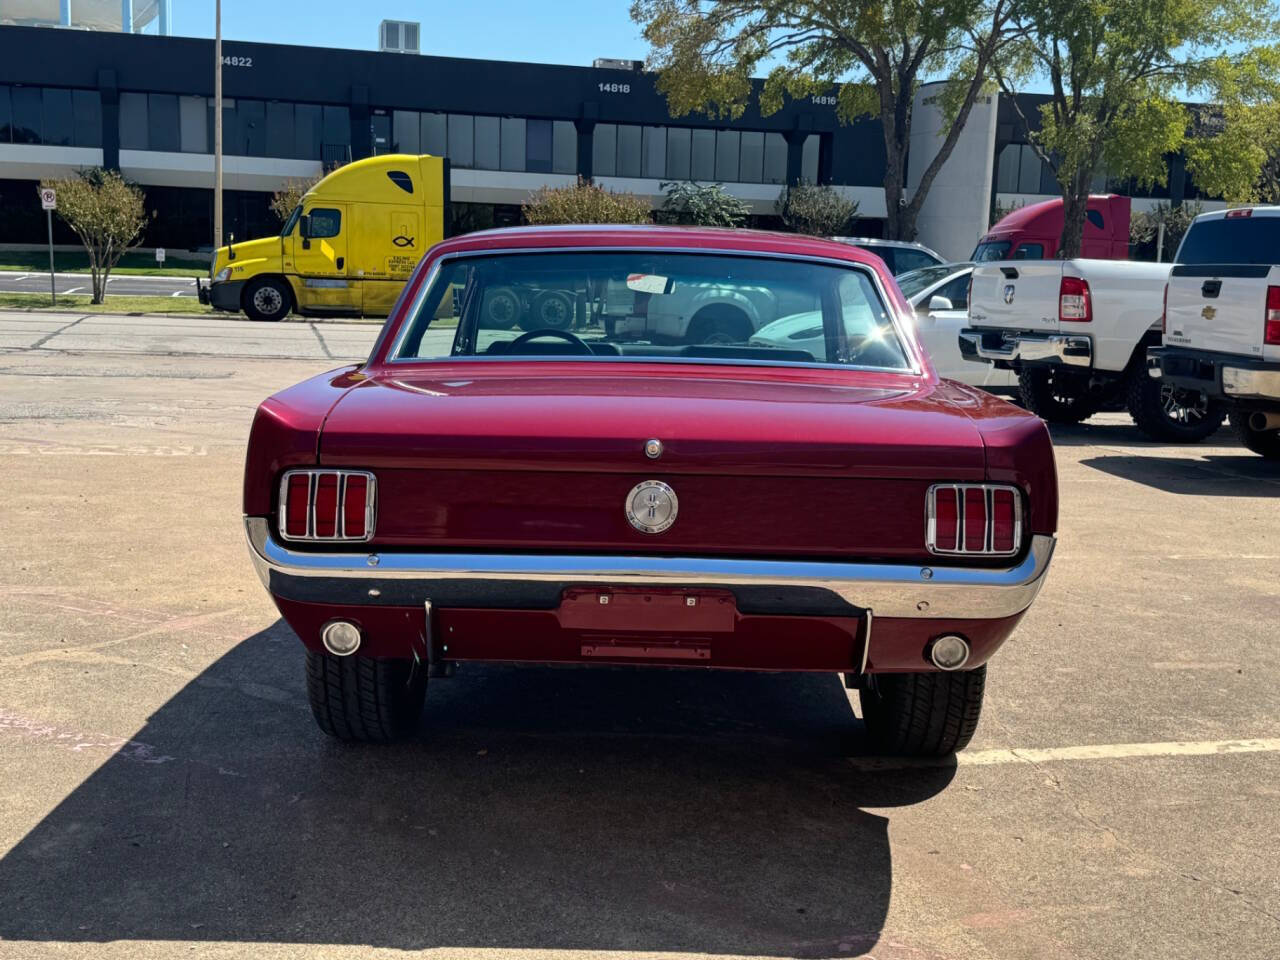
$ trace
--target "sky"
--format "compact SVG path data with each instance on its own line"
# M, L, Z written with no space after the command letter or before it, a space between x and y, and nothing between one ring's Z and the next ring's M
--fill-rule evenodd
M353 3L349 0L222 0L223 39L354 49L377 50L379 23L384 19L417 21L421 23L421 53L429 55L587 65L597 57L645 59L647 47L629 16L630 0L405 0L377 0ZM214 0L172 0L173 35L212 37L214 30Z

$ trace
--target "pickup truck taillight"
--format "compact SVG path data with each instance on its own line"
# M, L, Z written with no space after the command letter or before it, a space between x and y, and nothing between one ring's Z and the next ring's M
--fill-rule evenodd
M1012 555L1020 548L1022 515L1020 494L1016 487L979 484L944 484L931 486L927 494L926 523L926 546L931 553L943 555Z
M310 469L289 471L281 480L278 520L281 535L286 541L367 541L373 536L376 500L376 480L372 474L361 471Z
M1059 322L1091 322L1091 303L1089 287L1087 281L1081 278L1063 275L1060 285L1059 308Z
M1268 287L1267 292L1264 332L1264 345L1280 345L1280 286L1273 285Z

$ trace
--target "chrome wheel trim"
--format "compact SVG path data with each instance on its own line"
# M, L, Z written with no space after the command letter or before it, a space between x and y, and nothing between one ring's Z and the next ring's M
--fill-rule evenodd
M1194 425L1208 416L1208 399L1203 393L1196 392L1192 403L1186 403L1187 397L1193 392L1176 388L1172 385L1165 383L1160 386L1160 403L1166 417L1173 422L1182 425Z
M267 315L272 315L280 311L283 305L283 298L278 289L271 285L264 285L255 290L253 297L254 307L260 312Z

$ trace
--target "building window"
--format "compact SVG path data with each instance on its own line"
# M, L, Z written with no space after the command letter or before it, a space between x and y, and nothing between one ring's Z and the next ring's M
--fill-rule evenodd
M119 132L121 149L140 150L148 150L148 129L147 112L148 102L146 94L121 92L119 99Z
M295 117L294 104L285 102L272 101L265 104L265 157L288 158L292 156L295 139Z
M469 115L449 114L448 119L448 155L452 163L461 167L474 167L474 131L473 118Z
M765 134L760 132L743 132L741 136L739 182L762 183L763 173L764 149Z
M808 183L817 184L819 177L819 165L820 137L816 134L811 134L805 138L802 147L801 180Z
M740 135L738 131L722 130L716 132L716 165L715 180L723 182L736 182L739 178Z
M266 155L265 106L264 101L252 100L239 100L237 105L236 152L244 156L261 157Z
M595 176L616 176L617 136L617 126L612 124L597 124L594 129L593 138L593 156L592 171Z
M621 177L637 178L641 176L642 164L642 128L634 125L619 125L617 129L617 175Z
M319 105L296 104L294 108L294 140L292 157L299 159L322 159L322 109Z
M10 88L5 85L0 85L0 143L11 143L13 138L13 129Z
M74 121L71 91L66 89L44 88L42 92L43 109L42 142L49 145L69 146L73 144L74 136Z
M149 94L147 126L148 136L146 149L170 152L178 152L180 148L178 98L171 94Z
M500 168L500 122L498 117L476 116L474 120L474 135L475 139L474 156L474 168L496 170Z
M672 127L667 129L666 138L666 176L672 180L686 180L690 179L691 132L690 128Z
M419 113L409 111L394 110L393 117L392 152L412 154L419 154L421 137Z
M787 177L787 157L788 149L786 141L782 134L771 132L765 134L763 177L763 182L774 184L785 184Z
M716 134L715 130L695 129L692 133L690 173L692 179L696 181L712 181L715 177L715 166Z
M193 96L184 96L179 98L179 129L180 151L192 153L205 153L210 152L207 134L207 125L208 105L205 97Z
M552 173L574 174L577 169L577 131L574 123L570 121L558 121L553 122Z
M643 151L641 176L648 178L661 180L666 178L667 128L658 126L645 126L643 130Z
M513 171L522 171L526 169L527 130L526 121L522 118L502 118L500 122L500 166L502 170ZM550 138L548 129L546 139L546 150L547 168L549 168Z
M547 120L529 119L525 124L525 144L524 169L530 172L545 173L551 172L553 167L553 123ZM504 126L503 137L504 157L507 150L506 130Z
M420 149L422 153L443 157L448 155L447 146L447 115L436 113L423 113L420 117Z

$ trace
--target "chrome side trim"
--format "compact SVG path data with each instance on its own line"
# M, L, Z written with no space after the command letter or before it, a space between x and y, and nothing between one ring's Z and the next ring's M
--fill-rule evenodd
M1033 535L1027 554L1016 564L1006 568L928 567L915 564L856 563L661 556L440 553L317 553L292 550L272 538L266 517L245 517L246 532L254 565L264 586L271 588L272 578L323 578L359 581L420 581L425 596L437 597L440 588L465 584L577 583L664 588L683 586L735 588L803 588L822 591L848 606L874 610L876 617L990 619L1008 617L1026 610L1042 587L1057 539L1049 535Z
M864 646L860 667L860 674L864 675L866 674L872 635L873 617L873 612L869 607L866 611L866 624Z
M963 358L972 362L1011 361L1050 363L1089 367L1092 363L1092 341L1088 335L1048 334L1021 332L1004 332L999 343L992 343L992 337L1003 332L996 330L963 329L958 335L958 344Z

